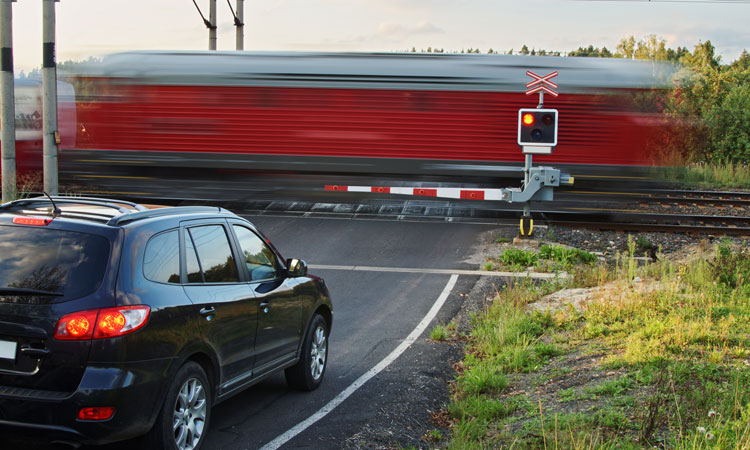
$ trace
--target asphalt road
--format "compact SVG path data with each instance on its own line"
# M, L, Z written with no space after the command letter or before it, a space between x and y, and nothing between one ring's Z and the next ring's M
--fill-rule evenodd
M325 380L318 390L308 393L296 392L288 389L282 375L274 377L216 407L205 450L255 449L261 447L315 413L395 349L412 331L428 312L448 283L450 276L444 274L380 272L366 270L310 269L325 278L334 302L334 326L330 337L329 359ZM326 265L438 269L477 269L475 265L463 262L471 253L479 235L490 227L483 225L443 223L413 223L401 221L364 221L260 216L249 217L277 246L284 256L304 259L313 267ZM367 424L357 423L356 416L366 421L370 416L364 410L378 410L378 401L389 401L369 389L377 389L376 378L364 384L359 392L280 448L343 448L337 438L351 435Z
M316 413L392 352L414 330L446 288L452 275L443 273L429 273L430 269L478 269L477 265L464 262L473 252L481 233L497 226L468 223L333 219L262 215L249 218L271 239L286 258L302 258L311 266L310 273L324 277L331 293L334 307L334 320L329 342L329 359L324 381L315 392L300 392L289 389L281 373L237 395L214 408L205 450L259 449ZM392 404L398 390L387 386L413 386L415 371L430 371L431 352L409 349L383 372L365 383L353 394L322 418L283 444L280 448L340 449L348 447L345 441L382 415L383 404ZM468 292L478 277L462 275L452 290L450 302L453 312L446 306L435 321L447 322L460 303L459 292ZM27 439L19 440L10 437L0 448L42 449L47 447ZM355 267L422 269L426 271L394 271L360 270ZM131 449L138 444L128 442L105 447L109 449ZM433 326L434 320L422 335L428 335ZM325 266L347 266L333 269Z

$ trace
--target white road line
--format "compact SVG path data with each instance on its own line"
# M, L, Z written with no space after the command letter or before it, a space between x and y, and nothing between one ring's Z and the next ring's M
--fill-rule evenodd
M386 357L360 377L328 403L315 413L286 432L280 435L259 450L276 450L332 411L368 381L383 370L394 361L412 344L417 340L437 314L445 302L456 283L459 275L453 274L432 307L412 332Z
M543 273L526 271L522 272L508 272L477 270L437 269L407 268L360 266L324 265L310 264L308 267L315 270L338 270L361 271L407 273L442 274L475 275L495 277L514 278L551 279L566 279L569 275L563 272L559 273Z

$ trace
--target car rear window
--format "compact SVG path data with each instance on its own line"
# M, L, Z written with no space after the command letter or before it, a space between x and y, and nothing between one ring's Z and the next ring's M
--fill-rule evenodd
M19 303L58 303L82 297L92 293L98 288L103 278L107 265L110 249L109 241L101 236L85 233L36 227L0 226L0 302Z

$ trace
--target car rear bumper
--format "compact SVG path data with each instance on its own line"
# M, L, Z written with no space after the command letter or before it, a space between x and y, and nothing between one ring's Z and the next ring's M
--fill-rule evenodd
M68 395L23 389L4 389L0 385L0 426L7 429L16 430L19 435L35 432L48 436L50 440L67 440L88 444L102 444L132 438L146 433L152 427L163 400L168 372L174 358L161 359L120 364L98 364L87 367L76 391ZM115 407L115 413L110 419L99 421L83 421L76 418L82 407L111 406Z

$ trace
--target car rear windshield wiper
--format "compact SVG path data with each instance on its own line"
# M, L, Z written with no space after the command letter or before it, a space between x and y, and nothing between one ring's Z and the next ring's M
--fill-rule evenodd
M57 297L65 295L63 293L43 290L25 288L5 287L0 287L0 295L27 295L50 296L55 296Z

